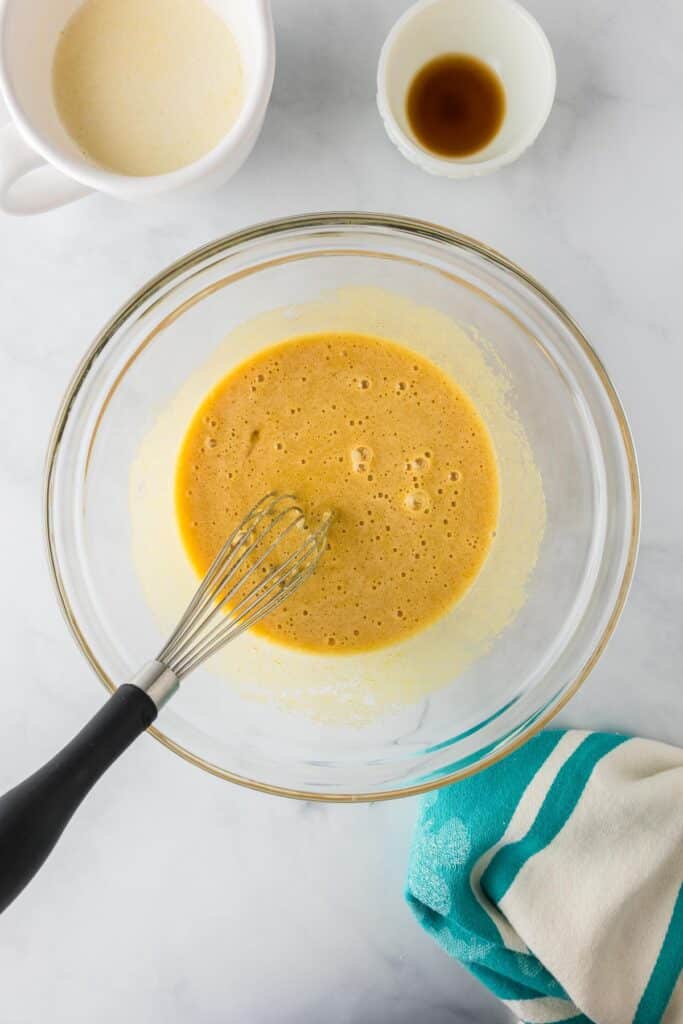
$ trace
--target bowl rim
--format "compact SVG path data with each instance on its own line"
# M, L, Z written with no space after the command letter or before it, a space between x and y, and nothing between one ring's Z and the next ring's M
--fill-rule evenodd
M111 693L117 687L100 666L75 617L61 573L55 545L53 495L58 455L70 413L93 365L122 324L165 284L207 259L226 253L242 244L295 231L336 228L381 228L457 247L486 259L513 275L543 300L566 326L596 372L614 414L626 457L630 492L631 531L621 581L608 620L596 644L580 670L555 701L516 735L477 762L409 786L384 791L352 793L322 793L285 787L240 776L189 751L153 725L148 732L165 747L210 774L258 792L309 801L336 803L382 801L423 794L464 779L502 760L547 726L580 688L607 646L625 605L634 574L640 534L641 498L637 458L628 420L616 390L602 362L572 316L535 278L497 251L471 237L425 220L387 214L340 211L295 215L259 223L221 237L194 250L172 263L141 287L102 328L78 364L60 404L48 444L45 465L43 496L43 524L49 569L61 612L74 638L102 684Z

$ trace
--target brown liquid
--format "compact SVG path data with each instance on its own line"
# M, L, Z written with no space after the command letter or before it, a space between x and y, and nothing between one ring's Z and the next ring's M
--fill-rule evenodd
M430 61L415 76L408 91L406 109L409 124L417 139L424 148L442 156L463 157L477 152L486 146L497 134L505 117L506 101L504 87L498 75L482 60L463 54L445 54Z

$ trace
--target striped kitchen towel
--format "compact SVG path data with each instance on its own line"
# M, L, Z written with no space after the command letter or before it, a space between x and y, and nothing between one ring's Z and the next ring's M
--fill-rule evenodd
M540 734L507 758L482 773L423 798L408 874L407 899L423 927L508 1006L517 1019L535 1024L573 1020L598 1024L680 1024L683 1014L683 751L657 742L609 734L553 731Z

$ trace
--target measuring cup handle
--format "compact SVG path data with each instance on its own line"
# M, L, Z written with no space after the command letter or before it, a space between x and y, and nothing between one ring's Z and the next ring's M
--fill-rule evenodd
M0 913L15 899L40 868L53 848L73 814L93 785L133 741L152 724L157 714L157 707L152 698L135 685L125 684L119 688L83 729L61 751L39 770L0 798Z
M0 209L7 213L20 216L42 213L77 200L88 194L92 190L67 176L48 163L34 150L24 142L15 125L11 123L0 129Z

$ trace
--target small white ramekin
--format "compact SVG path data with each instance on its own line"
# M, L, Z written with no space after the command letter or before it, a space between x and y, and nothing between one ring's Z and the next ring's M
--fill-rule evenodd
M556 71L552 49L540 25L516 0L419 0L395 23L382 48L377 72L377 103L388 136L406 158L429 173L454 178L465 178L490 172L514 161L535 141L549 115L555 95ZM406 95L415 75L429 60L446 53L463 53L479 58L495 70L502 80L506 95L506 113L501 129L490 143L475 154L459 158L442 157L428 151L418 142L409 125L406 112Z

